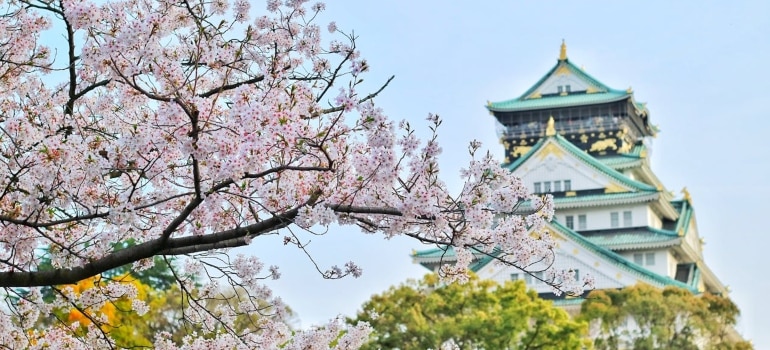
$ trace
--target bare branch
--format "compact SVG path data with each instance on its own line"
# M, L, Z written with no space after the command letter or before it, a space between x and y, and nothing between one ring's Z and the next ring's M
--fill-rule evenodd
M0 287L24 287L43 286L63 284L72 284L83 279L102 273L126 264L164 254L173 255L199 251L194 247L210 247L219 244L231 244L230 240L236 242L238 238L251 238L286 227L298 213L296 208L285 213L251 225L201 236L188 236L164 240L160 238L112 252L104 257L77 267L56 269L41 271L20 271L0 272Z

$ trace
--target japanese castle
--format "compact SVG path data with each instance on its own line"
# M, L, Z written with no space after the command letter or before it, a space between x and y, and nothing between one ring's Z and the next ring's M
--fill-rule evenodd
M557 64L533 86L519 97L499 102L488 102L486 107L499 123L498 133L505 150L505 167L522 179L532 192L553 194L556 212L547 229L557 242L554 269L574 269L579 279L589 273L595 278L595 289L614 289L641 283L659 287L674 286L685 288L697 294L706 291L727 296L728 290L703 260L703 241L699 235L691 197L685 188L680 198L669 192L650 168L649 142L657 133L645 104L637 101L631 89L619 90L608 87L572 63L567 56L566 47L563 42ZM552 288L529 274L515 268L492 263L492 259L479 254L471 267L480 277L500 281L522 279L543 298L556 299ZM451 250L436 248L412 253L415 262L435 271L440 264L453 261ZM580 298L556 300L565 308L579 308ZM542 279L542 273L533 268L530 272Z

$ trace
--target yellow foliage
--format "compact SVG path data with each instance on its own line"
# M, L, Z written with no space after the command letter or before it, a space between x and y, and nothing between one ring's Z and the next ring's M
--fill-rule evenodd
M70 323L79 322L81 327L86 327L91 324L92 319L104 317L107 321L99 326L104 332L109 332L123 324L123 317L128 316L126 311L117 312L119 307L122 310L129 310L131 305L130 299L123 297L122 298L104 303L99 309L95 311L90 307L86 306L83 308L73 307L69 311L67 319ZM72 285L68 285L73 291L76 296L80 296L84 292L93 288L102 288L106 286L107 282L100 276L95 276L80 281L76 284ZM127 273L110 280L110 283L132 284L136 289L138 298L143 300L147 295L147 290L150 288L134 278Z

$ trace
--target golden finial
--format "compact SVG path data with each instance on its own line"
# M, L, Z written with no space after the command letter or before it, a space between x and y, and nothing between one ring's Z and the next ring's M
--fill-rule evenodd
M686 187L682 187L684 188L681 191L681 192L683 195L684 200L691 204L691 196L689 192Z
M562 61L566 60L567 58L567 49L565 41L563 39L561 44L559 60Z
M629 94L633 93L633 91L632 87L630 87L625 91Z
M548 121L547 123L547 127L545 133L546 136L554 136L556 133L555 126L555 122L553 117L551 116Z

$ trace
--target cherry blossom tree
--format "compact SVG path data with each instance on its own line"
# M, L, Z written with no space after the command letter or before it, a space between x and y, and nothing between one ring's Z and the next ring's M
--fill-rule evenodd
M368 324L345 326L342 319L305 331L290 331L282 321L284 307L261 281L279 277L278 267L265 268L257 257L229 256L227 251L269 234L284 234L284 244L305 249L297 230L324 232L329 225L357 225L366 233L408 236L426 244L455 247L456 263L442 267L442 276L462 280L474 254L487 254L506 264L521 267L552 260L553 241L547 234L535 235L554 212L550 198L530 195L523 184L486 155L478 155L479 143L469 144L470 162L460 175L465 183L460 193L451 194L439 177L437 131L442 120L431 114L427 123L434 137L420 142L409 122L393 122L372 101L391 81L387 80L378 91L357 91L368 65L356 48L356 37L338 30L335 23L316 24L324 5L297 0L267 0L267 8L252 8L248 0L0 0L0 267L0 295L6 303L0 309L0 344L15 348L121 348L105 329L110 319L96 311L108 304L132 305L128 312L142 313L147 308L133 284L110 283L110 271L128 264L136 271L152 268L154 263L182 255L180 268L169 264L180 290L185 294L184 320L200 330L176 345L166 333L154 336L157 348L355 348L367 339ZM84 310L85 323L63 321L43 331L32 328L39 316L57 308ZM221 283L233 285L249 293L212 310L206 300L218 298ZM360 275L361 269L351 261L342 267L318 268L326 279ZM250 327L233 327L234 320L242 313L262 313ZM101 282L84 291L76 290L77 282L97 276ZM514 214L525 201L533 208L526 214ZM53 297L43 298L40 287L51 288ZM551 280L557 287L570 281Z

